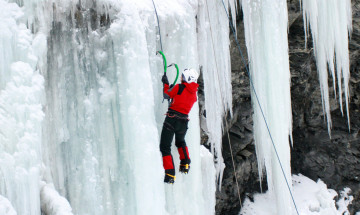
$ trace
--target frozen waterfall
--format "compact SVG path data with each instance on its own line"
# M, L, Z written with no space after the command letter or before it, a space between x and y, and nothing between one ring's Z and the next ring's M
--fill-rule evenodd
M0 214L39 215L42 213L62 215L171 214L214 214L216 182L221 182L224 165L222 154L223 118L232 114L232 100L229 29L227 16L220 0L154 0L158 12L163 49L169 63L177 63L181 71L186 68L194 68L200 72L204 85L204 109L199 111L199 104L195 104L190 114L189 130L186 138L192 162L189 175L178 174L174 185L163 184L164 175L159 147L159 138L168 104L163 101L161 78L163 71L162 59L154 53L160 49L160 37L152 0L0 0L0 118ZM254 111L254 131L260 178L266 171L270 195L276 198L278 215L286 215L295 213L286 181L291 185L290 152L292 125L287 31L288 27L287 0L241 0L253 88L252 95ZM327 67L333 76L334 84L341 106L344 92L348 119L349 75L348 36L351 32L351 0L302 0L306 29L311 28L320 81L323 102L330 133L331 125ZM235 0L225 0L235 23L238 6ZM200 125L207 135L211 153L200 144ZM179 166L179 157L175 146L172 147L175 165ZM175 79L175 72L172 68L168 70L169 80ZM276 154L276 147L282 167Z
M215 164L218 180L221 184L223 170L225 167L222 156L222 152L223 122L223 118L229 110L232 115L232 99L231 76L229 42L228 35L230 30L228 25L229 21L227 18L225 10L223 10L222 2L218 0L201 0L199 3L199 10L197 18L199 24L198 41L200 53L199 56L200 65L202 66L204 85L205 97L206 119L202 121L202 126L209 138L207 143L211 145L211 150L215 157ZM232 3L233 13L236 7L235 3L231 1L228 3Z
M244 16L244 20L246 43L250 64L250 70L253 87L251 91L254 114L254 134L260 179L266 169L267 179L270 194L276 198L277 210L277 214L282 215L287 215L292 214L292 205L290 193L286 183L288 182L291 190L291 177L289 137L292 133L292 118L290 92L290 76L288 50L288 39L287 35L288 25L287 0L241 0Z
M352 31L352 17L351 0L302 0L305 33L308 34L310 27L313 41L314 53L316 59L323 105L323 110L326 116L329 134L331 134L331 129L332 125L331 120L329 96L328 75L328 69L331 74L333 81L333 89L335 94L335 98L338 94L341 111L343 114L343 93L344 91L344 96L349 129L350 129L349 105L349 93L350 67L349 63L348 38ZM338 85L336 88L336 78Z
M151 0L101 0L97 1L43 0L0 0L0 8L4 9L0 16L0 154L0 194L6 203L8 214L40 215L42 211L49 214L107 214L212 214L215 209L215 176L221 176L223 165L221 153L222 118L232 107L228 26L223 9L216 0L182 1L155 1L159 15L163 47L169 63L177 63L181 70L188 68L202 69L206 99L206 122L212 151L216 156L216 170L214 164L214 155L200 145L200 130L199 109L196 103L190 114L189 130L186 138L192 162L190 175L177 174L175 185L164 185L162 163L159 148L159 136L167 107L167 103L162 103L162 60L154 54L160 49L156 18ZM180 165L175 145L173 151L176 166ZM235 1L226 1L234 12L236 6ZM170 70L168 75L170 80L174 79L176 73ZM217 56L208 51L213 48ZM209 38L210 32L216 43ZM206 12L206 4L210 12Z

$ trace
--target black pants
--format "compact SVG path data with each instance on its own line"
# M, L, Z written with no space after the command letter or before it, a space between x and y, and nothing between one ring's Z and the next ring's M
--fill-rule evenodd
M176 147L184 147L186 146L185 137L188 127L188 122L187 115L182 114L177 112L173 112L169 111L167 116L165 119L162 130L161 135L160 146L160 150L162 154L163 157L169 155L171 155L171 144L174 136L175 134L175 143Z

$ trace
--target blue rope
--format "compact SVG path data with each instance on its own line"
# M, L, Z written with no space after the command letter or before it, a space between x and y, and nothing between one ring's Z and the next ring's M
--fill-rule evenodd
M252 88L256 98L257 102L259 106L264 120L274 149L281 168L282 172L292 199L294 205L297 213L299 215L299 214L294 198L293 194L289 185L289 183L286 178L285 172L284 170L278 154L278 152L274 143L268 124L261 105L252 80L248 67L245 60L239 43L237 39L236 33L233 25L230 19L230 17L226 8L224 1L222 0L222 3L223 5L229 21L237 46L240 52L241 58L245 66L248 76L249 76L250 84Z
M155 0L152 0L155 11L156 16L158 25L158 29L160 38L160 44L162 53L163 51L162 42L161 37L161 33L159 21L158 15L154 1Z

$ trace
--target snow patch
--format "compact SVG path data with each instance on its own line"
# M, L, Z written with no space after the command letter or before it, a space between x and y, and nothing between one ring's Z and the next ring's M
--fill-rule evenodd
M294 198L300 215L337 215L350 214L347 208L351 203L354 197L349 195L351 189L347 188L340 192L340 198L336 203L334 199L339 195L333 190L327 188L326 184L322 181L320 179L316 182L300 174L292 176ZM242 210L240 211L240 215L276 215L278 212L275 206L275 202L269 192L262 194L255 194L253 201L248 198L245 199ZM296 211L293 209L291 214L296 215Z

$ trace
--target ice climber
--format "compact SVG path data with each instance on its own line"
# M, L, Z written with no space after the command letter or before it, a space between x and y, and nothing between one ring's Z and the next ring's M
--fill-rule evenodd
M188 115L193 105L197 100L197 93L198 87L197 80L199 75L195 69L185 69L182 73L181 80L181 84L178 84L171 88L166 75L161 78L164 85L164 93L172 99L168 111L167 111L161 134L160 146L160 150L162 154L163 162L163 166L165 170L165 175L164 182L169 183L174 183L175 179L175 171L173 159L171 152L171 143L175 134L175 142L180 158L180 165L179 172L187 174L189 171L191 162L187 145L186 147L185 137L188 127L188 122L189 120Z

